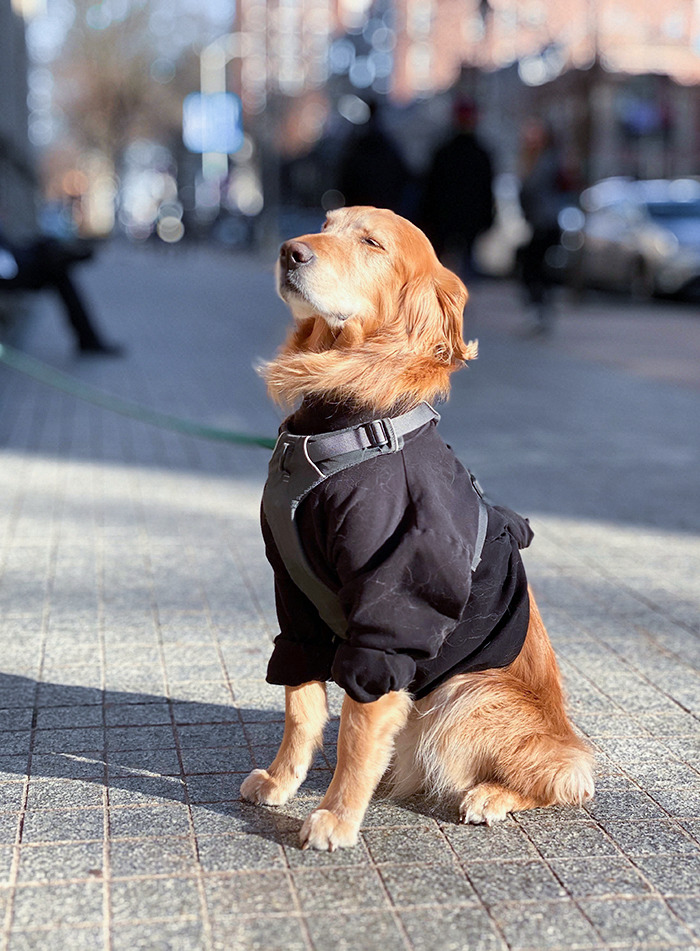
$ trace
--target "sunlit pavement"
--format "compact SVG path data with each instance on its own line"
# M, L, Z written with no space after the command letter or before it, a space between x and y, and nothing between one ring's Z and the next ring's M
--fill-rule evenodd
M258 534L257 509L268 453L168 433L85 404L0 367L0 731L0 876L5 948L134 949L344 949L394 951L692 948L700 946L700 630L700 390L697 379L700 321L690 308L654 303L639 311L621 302L593 298L576 309L564 298L552 338L530 338L512 286L484 282L474 287L468 329L480 338L481 358L458 376L440 427L461 458L475 470L490 496L528 515L537 535L525 561L563 666L573 717L598 750L598 794L587 807L525 812L492 829L458 826L451 805L373 803L358 848L326 854L299 851L296 831L331 777L333 733L297 801L273 810L240 803L238 786L251 766L267 766L282 734L282 692L262 679L275 627L270 578ZM133 249L115 244L81 272L106 333L129 348L126 359L76 359L58 313L47 303L21 343L29 352L92 384L169 413L236 430L272 435L279 420L251 366L281 342L288 317L272 291L272 269L255 258L204 250Z

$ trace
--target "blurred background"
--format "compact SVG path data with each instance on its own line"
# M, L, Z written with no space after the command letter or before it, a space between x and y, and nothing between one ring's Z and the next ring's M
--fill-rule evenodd
M270 247L282 238L316 226L324 210L345 203L343 161L375 123L401 169L401 191L391 205L420 223L421 195L435 150L454 132L456 102L465 106L491 163L494 214L476 239L474 268L494 276L512 274L518 246L526 242L533 226L523 216L519 193L523 178L523 124L530 115L544 120L555 133L569 198L558 210L560 233L547 262L580 283L623 283L637 293L687 293L700 283L700 94L700 2L691 0L399 0L0 0L0 221L15 242L39 231L57 237L107 238L181 246L204 240L234 250ZM634 179L656 180L654 195L627 188ZM616 242L629 259L605 270ZM680 274L668 265L684 255ZM583 244L591 253L582 265Z

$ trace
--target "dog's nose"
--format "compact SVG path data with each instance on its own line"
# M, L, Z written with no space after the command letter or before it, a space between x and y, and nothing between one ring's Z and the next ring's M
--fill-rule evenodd
M286 242L281 246L280 255L280 262L282 266L286 271L290 271L304 265L309 264L313 260L315 256L310 246L298 240L291 240Z

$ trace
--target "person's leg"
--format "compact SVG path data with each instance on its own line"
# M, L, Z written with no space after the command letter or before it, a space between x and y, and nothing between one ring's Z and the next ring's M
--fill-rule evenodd
M552 299L552 282L546 260L547 251L557 240L556 235L548 230L535 230L529 243L520 250L518 256L521 280L526 292L530 316L532 323L527 332L538 334L546 334L551 331L554 321L554 311Z
M527 244L519 250L520 275L523 285L527 293L528 300L531 305L538 305L543 301L544 291L542 280L543 251L540 237L536 232Z
M117 355L121 352L121 348L106 344L100 337L91 320L78 289L66 270L54 273L51 284L56 290L62 301L69 322L77 340L79 350L84 353L93 353L113 355Z

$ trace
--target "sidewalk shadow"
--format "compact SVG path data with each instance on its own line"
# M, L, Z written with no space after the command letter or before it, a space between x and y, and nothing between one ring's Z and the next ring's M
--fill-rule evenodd
M239 785L253 767L266 767L274 756L283 732L284 710L252 709L221 704L185 701L158 695L43 682L22 676L0 673L0 788L30 777L28 808L56 809L81 808L102 804L85 791L91 787L108 787L110 808L161 805L163 801L190 805L194 810L218 814L223 820L208 824L220 832L249 832L282 844L297 844L297 834L304 816L321 797L330 780L331 770L321 755L315 762L298 800L283 809L257 806L240 800ZM56 785L40 787L44 780L74 781L84 790L65 795Z

